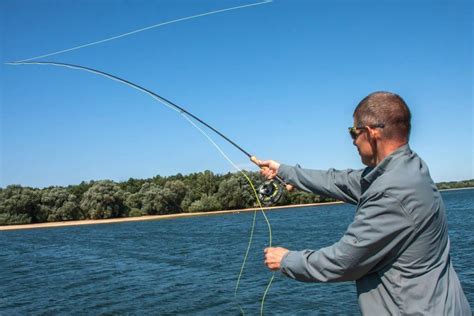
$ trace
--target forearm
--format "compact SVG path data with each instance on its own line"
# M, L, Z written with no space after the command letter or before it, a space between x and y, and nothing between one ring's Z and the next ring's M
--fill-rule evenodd
M326 195L349 203L356 204L360 196L360 176L363 170L349 170L339 171L334 169L330 169L326 171L318 170L304 169L299 166L300 165L292 166L281 164L277 174L286 181L302 190L309 192Z
M335 244L318 250L290 251L283 258L281 264L281 272L289 277L300 281L313 282L334 282L356 280L368 273L375 271L379 268L378 263L383 261L386 255L396 249L401 249L413 238L416 226L396 199L384 194L376 194L357 212L354 220L348 228L343 237Z
M304 282L338 282L354 280L358 279L361 275L361 270L357 270L351 265L352 259L346 252L340 249L340 245L336 243L332 246L315 251L314 250L292 251L288 252L284 257L281 263L281 272L286 276L293 279Z

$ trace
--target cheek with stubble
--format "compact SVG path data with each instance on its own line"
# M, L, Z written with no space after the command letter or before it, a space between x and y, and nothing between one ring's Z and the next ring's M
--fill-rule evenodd
M364 135L360 135L354 142L354 144L357 149L358 153L361 158L361 162L365 165L367 165L367 166L371 164L371 159L370 148L367 148L368 146L367 142L362 141L361 139L363 136Z
M359 137L354 140L353 139L353 144L356 148L360 156L362 157L361 152L360 144L359 140L360 136Z

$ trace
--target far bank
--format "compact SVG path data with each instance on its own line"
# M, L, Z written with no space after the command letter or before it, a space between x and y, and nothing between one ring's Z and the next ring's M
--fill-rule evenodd
M156 220L161 220L202 216L209 216L231 214L236 214L244 212L260 211L260 208L248 208L246 209L230 210L206 212L186 213L159 215L153 215L134 217L130 217L106 219L86 220L69 221L51 222L30 224L14 225L0 226L0 231L22 230L29 229L51 228L60 227L87 225L110 224L115 223L134 222ZM271 211L292 208L323 206L337 204L341 204L344 202L327 202L325 203L318 203L304 204L280 206L268 207L263 208L264 211Z

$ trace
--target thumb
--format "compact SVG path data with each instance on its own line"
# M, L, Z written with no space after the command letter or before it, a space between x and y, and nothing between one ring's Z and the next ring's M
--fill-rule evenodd
M250 158L251 161L260 167L261 167L261 165L262 161L258 159L256 158L258 157L252 156Z
M262 168L263 167L268 167L270 163L270 161L263 161L258 159L254 156L253 155L250 159L251 161L257 165Z

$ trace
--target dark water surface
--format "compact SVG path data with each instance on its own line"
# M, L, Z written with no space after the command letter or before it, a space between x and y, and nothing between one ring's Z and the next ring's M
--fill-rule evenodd
M234 299L234 287L247 245L253 213L241 213L229 215L169 220L0 232L0 314L164 314L239 315L239 309ZM354 206L341 204L330 206L301 208L267 212L273 231L273 244L293 249L317 248L329 246L340 238L353 217ZM301 283L287 279L278 273L265 302L265 314L285 314L310 315L319 314L359 314L354 283L325 284ZM474 190L443 191L448 217L453 262L471 306L474 311L474 236ZM238 294L238 301L248 315L259 314L261 297L272 274L263 265L263 249L268 243L267 227L262 216L258 214L254 241Z

